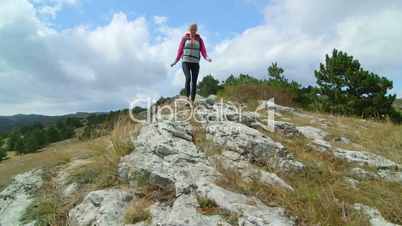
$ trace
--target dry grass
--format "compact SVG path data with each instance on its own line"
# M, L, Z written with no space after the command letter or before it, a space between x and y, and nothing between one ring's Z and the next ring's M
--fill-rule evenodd
M305 113L311 117L304 117L301 115L297 115L290 113L283 113L283 116L277 118L278 120L287 119L286 121L291 122L299 126L311 126L319 128L322 126L318 119L322 119L328 126L328 128L322 128L329 133L328 139L333 145L353 150L361 150L376 153L399 163L402 163L402 125L395 124L389 121L382 121L366 120L356 117L337 116L320 113L310 113ZM352 144L343 144L335 143L334 138L345 137L351 140Z
M362 181L358 187L358 191L351 192L349 186L341 186L341 181L336 185L338 188L338 199L346 200L351 203L362 203L379 209L384 218L396 224L401 225L402 223L402 187L400 184L381 181L369 180L367 181Z
M240 225L239 224L239 215L236 213L220 208L219 207L214 200L212 200L206 197L201 196L197 196L197 201L199 205L198 211L202 214L205 215L220 215L225 221L231 225L236 226Z
M207 156L211 156L218 155L222 154L223 149L222 147L207 139L205 130L200 124L193 120L191 123L192 125L192 131L193 143L198 147L200 147Z
M36 153L32 153L24 155L11 155L9 159L5 160L0 163L0 187L8 184L11 178L17 175L33 169L52 167L69 162L73 158L84 156L90 153L88 142L82 142L75 139L71 140L55 143L43 149Z
M145 223L150 223L152 219L152 216L148 208L154 203L158 202L159 203L171 203L176 197L175 188L173 187L162 188L158 186L147 183L142 183L142 186L137 188L137 195L141 196L141 199L133 200L130 204L126 212L125 217L125 224L134 224L140 222L145 221Z
M105 188L120 185L122 182L119 177L117 170L121 157L126 155L133 151L135 148L132 141L138 133L140 125L134 123L126 117L119 119L114 127L109 140L91 142L89 146L93 154L92 161L88 164L78 169L70 175L70 182L77 182L80 184L84 184L88 186L92 186L92 190Z
M277 206L284 207L289 215L297 217L297 225L326 225L330 226L343 225L369 225L366 218L353 211L349 205L338 198L336 192L339 190L334 185L338 177L332 175L329 166L319 166L314 167L309 167L304 174L296 175L289 175L285 178L295 190L293 193L276 187L264 185L257 182L246 182L242 180L239 173L232 170L227 170L219 167L219 171L224 176L217 181L217 184L228 189L251 196L255 196L269 206Z
M141 198L143 199L132 201L126 211L125 218L124 220L126 224L134 224L145 221L146 223L150 223L152 219L152 216L148 208L152 205L151 201L145 198Z
M350 138L353 142L361 145L363 150L369 151L383 156L397 162L402 163L402 125L398 125L388 121L382 122L358 119L359 118L336 117L336 126L329 129L329 133L339 136L344 136Z
M141 124L135 123L126 115L119 117L111 133L111 140L113 147L114 151L119 153L121 155L125 155L130 152L134 149L133 142L132 142L135 137L137 137L141 128Z
M83 199L84 193L77 192L67 198L62 197L57 191L57 183L52 179L56 176L52 171L48 169L44 177L45 184L44 184L39 192L39 197L29 206L24 215L22 221L25 223L29 223L36 220L35 226L60 226L67 225L68 215L69 210L71 209L78 203Z
M290 193L256 184L248 186L240 183L245 189L243 190L258 189L252 192L267 203L274 201L280 206L285 206L289 211L291 215L298 216L301 225L308 225L320 223L322 225L367 225L367 219L355 212L351 210L350 205L356 203L362 203L380 210L380 211L386 219L397 224L401 224L402 208L402 185L395 183L390 183L372 180L361 182L357 190L351 189L344 179L348 172L354 166L336 158L329 154L319 153L315 152L307 145L309 141L302 137L290 139L285 138L277 134L268 133L269 136L285 145L295 156L305 164L306 168L303 174L281 175L296 191ZM232 175L229 181L236 181ZM356 123L355 119L351 119Z

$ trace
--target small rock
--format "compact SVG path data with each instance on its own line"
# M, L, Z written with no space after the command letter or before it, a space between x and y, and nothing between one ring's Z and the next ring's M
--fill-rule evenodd
M303 126L301 127L297 127L297 130L306 137L312 140L312 141L315 145L319 147L319 150L324 151L328 151L332 146L329 142L325 140L325 137L329 134L321 129L309 126Z
M335 138L335 142L339 143L340 144L351 144L351 143L350 139L349 139L345 137L342 136L340 137Z
M377 173L382 179L388 182L391 182L402 183L402 172L400 171L396 171L389 169L379 169Z
M72 195L79 190L79 184L74 182L68 185L63 189L62 194L64 197L68 197Z
M206 103L210 105L214 105L215 104L217 100L217 96L215 95L211 95L207 97L205 101L206 101Z
M345 181L351 188L356 189L357 189L360 182L357 180L350 177L345 177L344 179Z
M400 166L396 163L379 155L370 152L360 151L355 151L339 148L337 148L334 152L335 157L354 163L361 165L373 166L379 168L388 169L392 168L394 169L399 167Z
M286 137L292 137L301 136L302 134L293 124L286 122L279 121L275 121L275 130L279 132L285 136Z
M370 222L371 226L399 226L396 224L392 224L394 223L389 222L385 219L383 217L380 212L377 209L361 204L358 203L353 205L353 208L359 211L360 211L368 217Z
M296 112L296 109L291 107L282 106L271 102L266 100L261 100L263 101L259 101L259 107L258 105L257 109L277 110L283 112Z
M376 173L367 171L363 169L357 167L352 169L351 170L349 173L350 176L356 179L363 180L374 180L379 179L379 177Z
M131 194L127 192L115 189L111 189L109 190L102 190L91 192L86 196L82 203L78 205L69 212L69 225L74 226L119 226L124 225L124 219L125 209L127 208L128 204L133 198Z

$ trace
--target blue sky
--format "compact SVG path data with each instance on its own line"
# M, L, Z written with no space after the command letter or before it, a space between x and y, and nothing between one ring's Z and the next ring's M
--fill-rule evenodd
M127 107L131 100L141 97L173 96L183 87L184 79L180 66L168 67L175 57L178 43L188 24L194 22L199 24L201 34L205 41L212 63L201 62L201 77L211 73L222 81L231 74L248 73L261 78L265 77L267 67L274 61L285 69L286 76L305 85L314 83L314 71L327 53L336 48L345 51L359 59L364 68L395 81L393 93L402 96L401 62L402 56L402 28L399 23L402 19L402 0L390 0L385 3L375 0L334 1L326 0L259 0L183 1L163 0L134 1L130 0L106 1L84 0L0 0L0 115L21 113L60 114L82 111L105 111Z
M67 28L75 26L78 24L86 24L92 26L104 25L109 23L114 13L119 12L125 12L130 19L143 16L145 17L162 16L168 17L170 26L178 27L193 22L197 22L202 26L209 29L209 31L218 33L224 37L231 34L241 32L246 29L257 25L263 22L263 11L268 2L267 0L258 0L254 1L246 0L219 0L188 1L180 0L176 1L170 0L159 0L137 1L128 0L108 1L83 0L78 5L67 7L57 15L53 22L57 28Z

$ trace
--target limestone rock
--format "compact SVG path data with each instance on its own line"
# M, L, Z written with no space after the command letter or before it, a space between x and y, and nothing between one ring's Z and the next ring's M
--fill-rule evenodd
M219 121L231 121L240 123L244 124L248 126L252 126L258 121L259 115L257 112L251 112L243 111L241 107L226 103L222 102L216 103L212 105L208 104L206 101L205 104L199 106L195 109L196 119L202 123L214 122Z
M208 197L217 202L219 208L238 214L240 225L293 225L295 220L285 215L282 208L273 208L265 206L261 201L228 191L214 184L216 180L221 175L209 161L205 153L199 150L190 139L191 126L187 123L183 123L167 121L161 121L156 123L145 125L141 130L135 142L136 150L121 160L119 167L119 176L135 185L144 180L148 183L157 185L163 188L173 187L176 193L176 197L171 206L164 203L157 203L149 208L152 215L152 225L176 226L229 225L219 216L207 216L200 214L196 209L200 206L196 201L197 195ZM138 222L137 226L146 224ZM238 158L234 154L233 159ZM244 125L240 124L246 128L250 128Z
M61 193L63 197L68 197L77 191L78 191L80 185L79 184L74 182L68 181L70 176L73 171L85 165L90 163L91 161L83 159L78 159L72 161L65 166L60 169L56 177L55 176L55 181L57 184L59 192Z
M402 183L402 172L397 170L389 169L380 169L375 172L370 172L366 170L357 167L352 169L349 173L350 176L356 179L363 180L383 180L389 182Z
M356 163L360 165L366 165L384 169L389 168L398 168L399 166L398 164L394 162L379 155L373 153L362 151L355 151L339 148L338 148L334 151L334 155L338 158L346 160L346 161Z
M270 185L288 190L293 192L294 189L282 179L274 173L271 173L260 168L255 166L248 161L242 160L240 156L237 158L230 158L236 152L224 151L222 156L216 157L217 162L223 167L227 170L238 172L244 181L249 182L256 181L266 185Z
M128 204L133 198L131 194L127 192L115 189L111 189L109 190L102 190L91 192L87 195L81 204L70 210L69 215L69 225L74 226L119 226L124 225L124 219L125 209L127 208Z
M12 181L4 190L0 192L0 226L11 226L22 225L20 222L21 218L25 212L26 208L33 202L34 196L37 191L42 185L43 182L41 176L43 170L34 170L15 176Z
M351 143L350 139L349 139L345 137L341 136L342 137L338 137L335 139L335 143L336 142L340 144L351 144Z
M353 205L354 209L355 209L362 212L364 214L369 218L369 221L372 226L399 226L396 224L394 224L385 220L381 214L377 209L361 204L358 203Z
M295 160L280 143L275 142L270 138L256 130L239 123L224 121L209 123L205 126L206 128L207 138L215 143L224 147L228 150L238 153L250 162L257 163L264 165L267 165L284 170L284 171L293 169L298 171L303 169L303 164Z
M402 183L402 171L396 171L388 169L381 169L377 171L377 173L379 176L381 178L386 181L391 182L393 182Z
M328 134L328 133L321 129L309 126L300 126L302 127L297 127L297 128L301 134L310 139L311 139L314 144L319 147L319 150L323 151L327 151L332 147L330 143L329 142L325 140L325 138Z
M177 194L179 194L191 187L199 177L209 177L214 178L215 174L214 169L210 165L205 154L198 149L191 141L191 125L184 123L164 121L144 126L141 131L135 142L136 150L130 155L123 157L119 165L119 175L124 179L134 184L139 179L145 179L162 187L171 186L175 185Z
M374 180L379 179L379 176L374 172L370 172L366 170L356 167L352 169L351 170L349 173L350 176L356 179L363 180Z
M219 225L226 226L230 226L221 216L217 215L210 215L212 216L203 215L198 211L199 205L196 198L194 194L183 194L177 198L172 207L168 205L161 203L157 203L149 208L152 216L151 222L146 223L142 222L135 224L135 226L143 226L147 225L154 226L214 226Z
M261 226L264 225L268 226L269 225L276 226L295 225L294 221L286 215L283 208L275 207L269 207L265 205L258 199L229 191L222 188L213 184L204 184L199 187L198 192L203 196L216 202L218 206L229 211L239 214L239 225Z
M359 182L359 181L353 178L349 177L345 177L344 179L345 183L349 185L351 188L356 189L358 188Z
M279 121L275 121L275 131L280 133L284 135L286 137L291 137L300 136L303 134L291 123Z
M256 108L260 109L275 110L282 112L296 112L296 109L291 107L282 106L274 103L270 103L270 102L266 100L261 100L263 101L259 101L259 106Z

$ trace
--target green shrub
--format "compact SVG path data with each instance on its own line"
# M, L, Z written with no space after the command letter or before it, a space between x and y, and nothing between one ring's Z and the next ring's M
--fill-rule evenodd
M212 75L208 75L203 78L203 80L198 84L199 94L200 95L206 97L213 94L214 96L221 88L222 90L222 86L219 85L219 80L215 79Z
M238 76L231 75L225 80L224 85L225 86L243 85L250 84L260 84L261 82L262 81L258 79L246 74L241 74Z
M255 107L258 100L268 100L275 97L275 103L282 105L289 106L294 105L294 100L297 94L293 94L290 90L286 89L278 88L265 84L245 84L241 85L225 85L223 90L219 92L219 95L226 99L234 101L251 105Z
M389 117L392 122L397 124L401 124L402 122L402 112L395 109L392 109L390 113L389 112Z
M219 208L218 207L218 206L215 201L210 199L206 197L201 196L197 196L197 200L200 208L205 209Z

